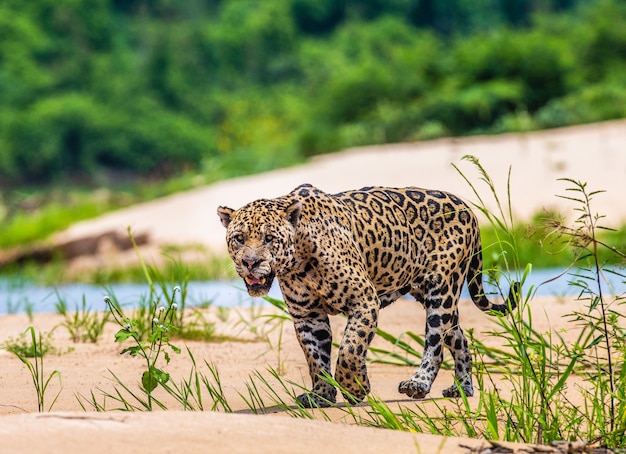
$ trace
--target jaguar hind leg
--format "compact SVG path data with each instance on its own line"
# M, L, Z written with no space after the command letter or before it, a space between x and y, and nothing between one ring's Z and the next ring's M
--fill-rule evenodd
M423 398L429 393L443 361L443 349L445 345L451 353L454 359L456 380L467 396L472 396L474 392L471 373L471 355L467 341L459 325L457 305L458 295L450 294L439 296L437 288L432 288L427 296L417 290L410 293L417 298L422 298L426 309L426 323L424 352L420 366L416 373L408 380L400 382L398 389L399 392L415 399ZM461 393L456 383L443 391L443 397L459 397Z
M443 358L443 340L446 329L445 325L442 320L446 314L441 315L441 299L436 300L427 298L425 302L426 308L426 326L424 350L420 366L416 373L408 380L400 382L398 389L399 392L413 398L417 399L425 397L430 391L433 382L439 371Z
M456 382L450 387L443 391L443 397L460 397L461 395L458 385L462 388L464 394L469 397L473 396L474 392L472 378L472 359L467 340L462 331L458 323L458 313L456 310L453 315L453 324L451 330L444 337L444 343L449 350L454 360Z

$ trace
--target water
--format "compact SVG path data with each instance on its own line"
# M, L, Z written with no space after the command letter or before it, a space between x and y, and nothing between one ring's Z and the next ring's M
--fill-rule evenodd
M73 310L77 307L82 307L83 299L90 310L107 310L104 297L108 295L116 297L120 304L136 307L149 296L149 284L118 284L105 288L101 286L82 284L70 284L57 287L38 286L31 284L17 284L4 280L0 280L0 314L32 312L47 313L56 312L56 305L60 298L65 302L69 310ZM262 299L253 299L246 293L244 283L236 282L189 282L187 289L186 305L195 306L210 303L214 306L231 307L247 307L264 303ZM274 285L271 290L270 296L277 298L281 297L278 286ZM170 287L167 297L171 296L172 292ZM175 298L181 298L179 293Z
M110 294L115 296L122 305L136 306L148 296L149 289L147 284L118 284L106 289L99 286L83 284L73 284L56 287L46 287L0 279L0 314L32 312L47 313L56 312L56 304L62 297L70 311L82 306L83 298L89 310L107 310L102 297ZM262 299L249 297L242 282L235 281L231 282L213 281L209 282L189 282L188 287L187 305L192 306L210 303L214 306L229 307L249 307L253 304L267 304ZM577 279L573 271L566 274L558 270L534 270L526 281L524 291L528 291L533 285L537 296L578 296L580 289L569 282ZM616 294L626 293L626 278L616 274L610 270L605 273L609 283L602 288L606 292ZM271 289L270 296L277 298L282 298L276 282ZM495 286L485 285L486 293L496 292ZM465 287L462 297L470 297ZM625 270L618 270L623 275Z

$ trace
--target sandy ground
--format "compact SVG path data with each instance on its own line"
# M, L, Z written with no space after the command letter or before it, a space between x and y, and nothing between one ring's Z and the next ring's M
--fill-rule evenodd
M189 346L205 375L204 360L216 366L233 412L183 412L180 405L161 394L170 410L147 413L117 412L115 402L103 398L102 391L113 391L112 372L135 390L144 366L138 359L119 354L122 347L112 341L116 327L110 323L98 344L73 343L58 314L37 314L30 321L25 314L0 316L0 343L16 338L30 325L42 332L54 331L52 343L62 354L45 356L45 376L58 369L62 378L62 385L53 377L46 392L46 407L60 389L52 412L38 413L35 389L25 366L13 355L0 349L0 452L109 452L123 448L133 452L298 452L303 451L462 453L469 452L464 446L479 446L483 441L448 438L356 426L341 408L317 413L314 421L291 418L285 411L269 410L265 416L253 414L242 398L257 373L278 387L266 368L271 367L281 371L283 379L308 387L306 365L289 321L272 330L272 323L245 310L230 310L227 321L221 321L213 309L202 315L217 324L219 331L249 340L214 343L176 341L179 346ZM501 195L505 199L507 174L511 167L511 196L514 215L523 220L543 208L572 209L571 203L554 195L565 194L568 185L556 180L565 177L587 182L590 189L608 190L596 198L594 208L607 216L606 223L614 226L626 220L626 206L622 200L626 187L626 121L529 134L474 138L356 149L316 159L302 166L219 183L116 212L88 222L79 223L60 235L59 239L78 238L130 226L137 232L149 232L153 245L174 244L201 244L215 253L224 251L223 229L214 210L221 204L237 207L255 198L282 195L301 183L308 182L330 192L370 185L417 186L449 190L473 201L477 197L450 163L455 164L488 195L472 165L460 159L468 153L478 157L495 181ZM392 406L432 406L433 400L413 401L397 393L397 383L413 374L413 368L375 363L368 366L373 393ZM380 327L396 336L408 330L422 333L425 313L415 302L402 300L381 313ZM563 315L577 309L577 301L551 298L533 300L533 318L539 331L563 328ZM494 321L467 301L461 301L461 323L464 329L473 328L487 342L499 340L487 335ZM165 366L175 381L188 376L192 361L185 350ZM450 371L440 372L430 396L437 397L452 382ZM92 395L111 412L82 411ZM334 317L335 338L339 339L343 321ZM393 348L378 337L373 345Z
M5 351L0 351L0 437L3 453L24 452L113 452L124 448L134 452L274 452L285 453L336 450L349 453L380 452L409 452L457 454L469 452L467 446L481 446L484 441L387 430L357 426L354 419L343 407L314 412L314 421L290 417L287 411L271 408L274 402L262 380L267 381L287 402L291 401L269 369L280 371L283 382L293 382L296 394L309 383L305 362L290 322L271 321L247 310L230 310L226 320L220 319L215 308L203 311L205 319L216 323L218 333L235 336L238 340L220 342L172 341L184 351L179 355L173 354L169 364L160 363L176 383L189 376L192 364L185 346L193 353L201 373L210 376L205 360L219 371L221 384L233 412L184 412L181 405L161 391L154 394L168 406L168 411L130 413L115 411L120 406L102 394L114 392L113 374L136 392L145 364L140 359L120 354L124 345L114 343L112 338L118 327L111 322L97 344L73 342L59 314L36 314L31 321L24 315L6 315L0 318L0 340L17 339L25 327L33 325L38 332L53 333L50 341L58 353L45 355L44 378L57 369L63 379L52 378L45 395L45 410L60 392L51 412L37 413L37 396L28 370L16 357ZM435 400L452 381L452 371L441 370L428 398L420 401L411 400L397 392L397 383L413 374L415 367L373 363L368 366L373 394L386 402L392 409L421 407L435 413L435 405L448 405L455 412L452 400ZM408 331L421 332L425 322L424 312L415 301L403 299L381 312L380 327L396 337ZM534 299L534 326L540 332L558 329L563 326L563 316L580 307L581 303L557 298ZM468 300L461 300L460 309L463 329L474 329L479 339L488 344L497 345L501 340L488 333L497 327L493 319L481 312ZM246 401L250 383L257 386L268 408L263 415L254 415ZM339 340L346 322L341 317L332 317L333 337ZM400 353L398 349L381 338L376 338L372 346ZM96 413L90 405L92 396L109 411ZM209 409L212 402L204 389L205 410ZM365 418L368 406L355 409ZM574 339L575 331L564 334ZM129 403L134 401L128 394L124 394ZM476 406L478 397L469 399Z

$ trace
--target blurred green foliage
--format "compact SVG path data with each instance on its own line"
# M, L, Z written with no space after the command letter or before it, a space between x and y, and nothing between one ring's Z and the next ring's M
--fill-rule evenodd
M357 145L433 138L442 136L521 131L626 117L626 5L620 0L303 0L254 1L250 0L35 0L5 0L0 3L0 188L74 181L113 185L123 177L159 178L190 173L203 176L203 182L293 164L307 156Z

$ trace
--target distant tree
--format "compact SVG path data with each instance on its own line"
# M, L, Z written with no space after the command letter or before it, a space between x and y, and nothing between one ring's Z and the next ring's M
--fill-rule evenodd
M293 0L291 6L291 10L296 25L299 30L306 34L318 35L328 33L332 31L341 23L345 20L346 12L346 0Z

